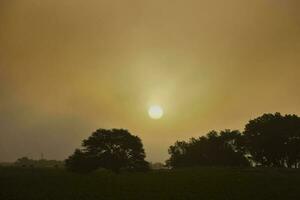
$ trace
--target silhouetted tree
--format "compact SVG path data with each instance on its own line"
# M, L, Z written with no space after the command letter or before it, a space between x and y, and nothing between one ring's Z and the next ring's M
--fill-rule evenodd
M68 157L70 158L66 159L65 164L68 170L75 172L85 172L83 173L90 172L96 170L99 166L99 162L96 158L96 157L86 152L84 152L78 149L76 149L73 155L72 155Z
M145 154L142 143L139 137L131 135L127 130L121 129L115 129L109 130L103 129L99 129L91 135L88 139L84 140L82 144L83 148L82 150L77 149L74 154L69 157L66 161L66 166L70 171L87 172L92 171L98 168L105 168L117 172L121 169L132 171L144 171L149 169L149 163L145 161Z
M265 114L253 120L250 120L248 124L246 125L242 142L242 145L249 154L251 154L251 159L256 163L263 166L274 167L289 167L298 168L300 165L300 118L295 115L288 115L282 116L279 112L274 114Z
M174 168L186 167L195 166L249 166L249 162L245 156L243 151L239 146L239 141L241 137L241 133L238 131L234 131L226 130L219 133L215 131L211 131L205 136L200 137L197 139L191 138L189 142L181 141L177 141L174 145L169 147L169 153L171 156L166 164Z

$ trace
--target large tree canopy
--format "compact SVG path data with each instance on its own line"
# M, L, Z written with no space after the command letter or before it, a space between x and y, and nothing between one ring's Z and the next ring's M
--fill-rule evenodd
M219 132L212 131L205 136L202 136L197 139L193 138L188 142L182 141L177 141L174 145L169 147L169 153L171 156L169 160L166 161L168 165L174 168L186 167L195 166L249 166L249 162L245 157L238 145L238 141L240 140L241 134L239 131L234 131L227 130Z
M263 166L276 167L292 167L296 168L300 167L300 118L295 115L286 115L284 116L279 113L273 114L265 114L253 120L250 120L248 124L246 125L243 138L243 145L251 157L254 162Z
M99 129L93 133L89 138L83 141L82 145L83 149L79 150L80 149L75 150L74 154L69 157L66 161L67 168L73 171L91 171L101 167L117 172L121 169L131 170L138 171L147 170L149 166L145 160L145 154L142 143L139 137L131 135L127 130L121 129L113 129L109 130L103 129Z

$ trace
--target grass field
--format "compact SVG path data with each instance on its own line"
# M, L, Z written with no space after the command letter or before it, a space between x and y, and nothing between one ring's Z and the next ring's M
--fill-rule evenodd
M0 170L0 200L7 200L97 200L114 200L118 199L123 200L185 200L193 199L198 200L224 200L228 199L233 200L300 200L300 170L261 169L240 169L218 168L201 168L167 171L155 171L147 173L125 173L117 175L106 171L101 171L86 175L69 173L61 169L31 169L2 167Z

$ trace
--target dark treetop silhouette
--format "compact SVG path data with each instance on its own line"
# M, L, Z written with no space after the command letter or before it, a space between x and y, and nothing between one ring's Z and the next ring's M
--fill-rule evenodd
M209 132L206 136L202 136L197 139L191 138L189 142L181 141L177 141L174 145L169 147L169 153L171 156L169 160L168 159L166 164L174 168L187 167L202 165L203 166L249 166L249 162L244 155L240 150L238 146L238 141L241 137L241 133L238 131L234 131L226 130L219 133L215 131Z
M149 163L145 161L145 154L142 143L139 137L131 135L127 130L121 129L113 129L109 130L103 129L99 129L95 132L92 135L82 143L83 149L76 149L73 155L70 156L66 161L66 165L67 169L77 172L89 172L95 170L99 168L105 168L117 172L121 169L132 171L144 171L149 169Z
M195 165L212 166L249 166L250 162L255 165L267 167L275 167L300 168L300 118L295 115L287 115L283 116L279 113L274 114L265 114L253 120L250 120L245 127L245 130L242 134L238 131L234 131L226 130L219 133L213 131L197 139L193 138L188 142L182 141L177 141L174 145L169 148L170 159L166 163L173 168L195 166Z
M274 114L265 114L253 120L250 120L248 124L246 125L241 146L244 147L246 152L251 155L251 159L256 163L263 166L272 167L277 167L300 168L300 118L295 115L288 115L282 116L279 112Z

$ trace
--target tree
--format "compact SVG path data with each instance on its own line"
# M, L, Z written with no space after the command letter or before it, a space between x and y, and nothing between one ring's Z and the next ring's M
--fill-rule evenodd
M76 149L73 155L72 155L68 157L70 158L66 159L65 164L67 168L69 171L78 172L90 172L96 170L99 166L99 162L96 157L92 155L79 149Z
M105 168L117 172L121 169L132 171L144 171L149 169L149 163L145 161L145 154L142 143L139 137L131 135L127 130L121 129L113 129L109 130L103 129L98 129L87 139L82 142L83 149L81 150L77 149L66 161L66 166L69 170L74 171L78 171L87 172L92 171L98 168Z
M299 168L300 164L300 118L295 115L286 115L284 116L279 113L273 114L265 114L253 120L250 120L246 126L243 134L243 138L242 142L245 149L251 155L251 159L256 163L263 166L272 167L288 167Z
M239 141L241 137L241 133L238 131L234 131L226 130L219 133L215 131L211 131L205 136L200 137L197 139L191 138L189 142L181 141L177 141L174 145L169 147L169 153L171 156L166 164L174 168L186 167L195 166L249 166L249 162L245 156L243 151L239 146Z

